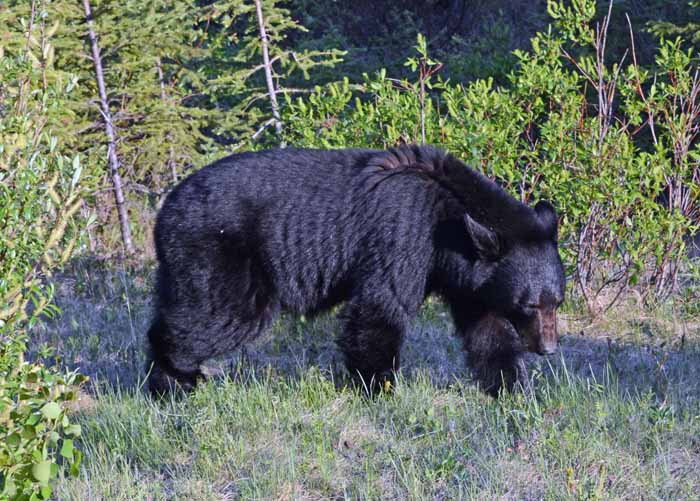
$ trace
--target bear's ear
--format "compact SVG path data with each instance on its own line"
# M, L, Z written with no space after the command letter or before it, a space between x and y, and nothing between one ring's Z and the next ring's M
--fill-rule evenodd
M464 223L469 237L477 252L480 259L487 260L494 260L500 255L500 245L498 235L493 231L473 220L468 214L464 214Z
M556 211L550 202L542 200L535 205L535 210L544 229L547 234L556 240L558 233L558 219Z

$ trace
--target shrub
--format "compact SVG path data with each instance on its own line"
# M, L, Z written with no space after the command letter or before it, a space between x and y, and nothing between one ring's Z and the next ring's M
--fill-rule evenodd
M515 51L518 63L505 86L495 86L491 79L480 79L465 85L436 81L424 107L426 142L439 144L498 181L525 202L544 197L556 202L562 217L560 235L562 250L574 290L584 299L590 313L596 315L611 306L622 293L634 285L644 297L651 292L663 296L674 290L685 254L685 238L697 230L700 153L697 139L700 126L700 80L679 40L661 42L654 73L637 66L633 44L625 61L610 64L605 58L606 35L611 12L594 29L595 1L575 0L570 5L550 0L547 10L554 21L548 30L533 38L530 52ZM302 146L335 147L383 147L420 140L420 95L414 82L392 80L383 71L355 86L346 81L317 88L311 95L287 101L284 118L288 143ZM419 41L418 56L428 58Z
M80 433L80 427L70 422L65 403L75 399L83 377L75 373L62 374L58 369L44 367L40 363L25 361L24 356L28 341L26 327L57 310L51 303L52 289L43 282L52 269L69 258L80 235L74 217L82 203L81 168L79 157L68 158L60 150L58 141L50 132L62 120L62 94L73 85L72 81L48 85L43 80L41 59L27 57L13 58L0 56L0 162L0 317L0 499L48 499L51 494L50 480L57 476L60 464L69 467L71 473L76 473L81 456L73 441Z
M78 387L85 378L75 373L61 374L56 370L45 368L41 364L28 362L23 359L24 343L21 337L14 337L13 342L2 345L0 351L0 499L50 499L52 490L49 482L59 474L59 463L68 466L71 474L77 475L82 453L74 447L74 439L80 436L80 425L71 422L65 404L76 399Z

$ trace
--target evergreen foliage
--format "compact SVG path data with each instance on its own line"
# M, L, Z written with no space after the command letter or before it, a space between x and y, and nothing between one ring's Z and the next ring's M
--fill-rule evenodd
M186 174L228 151L244 148L271 117L262 78L262 62L254 4L243 0L230 0L205 4L187 0L175 2L148 0L123 2L101 1L93 3L93 22L98 35L112 119L119 135L118 151L131 219L142 232L136 235L140 249L148 246L149 215L162 194ZM76 3L66 0L45 0L41 6L51 19L52 45L46 56L56 60L55 73L77 75L77 86L64 104L65 112L72 115L61 134L71 139L62 143L68 149L82 153L100 185L87 198L100 224L93 229L91 236L104 253L115 247L119 237L107 169L105 135L86 32L84 14ZM277 92L302 92L306 89L284 86L285 80L298 74L303 81L316 66L333 66L341 54L334 50L292 50L283 44L289 30L304 30L276 0L264 0L263 5ZM23 0L12 0L0 9L0 20L10 28L3 41L4 50L14 55L23 49L27 21L34 7Z
M700 49L700 2L696 1L688 1L685 19L681 22L675 22L667 20L653 20L648 23L649 31L659 38L682 38L687 42L693 44L696 49Z

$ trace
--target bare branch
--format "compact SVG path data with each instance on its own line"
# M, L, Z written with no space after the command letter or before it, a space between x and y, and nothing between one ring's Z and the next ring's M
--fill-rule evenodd
M654 113L645 96L639 78L639 67L637 62L635 44L633 31L631 21L628 14L625 13L629 29L631 43L632 59L635 72L637 87L637 93L641 98L645 105L648 116L648 123L653 140L655 145L658 145L658 140L655 132L654 121Z
M273 117L275 121L275 126L278 137L282 136L282 125L275 89L272 72L272 63L269 56L269 51L268 47L269 39L266 32L262 8L261 0L255 0L256 9L258 20L261 43L266 79Z
M103 118L108 142L108 159L119 220L123 244L127 254L133 254L134 250L122 186L119 165L119 160L116 152L117 138L114 126L111 117L104 79L104 75L98 42L93 26L92 17L89 0L82 0L88 29L88 35L90 43L100 101L100 112Z

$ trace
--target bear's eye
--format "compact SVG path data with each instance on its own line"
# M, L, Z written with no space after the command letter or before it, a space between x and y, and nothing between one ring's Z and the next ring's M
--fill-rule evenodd
M540 307L538 304L534 303L522 303L518 306L521 311L521 312L527 315L531 315L535 313L538 308Z

